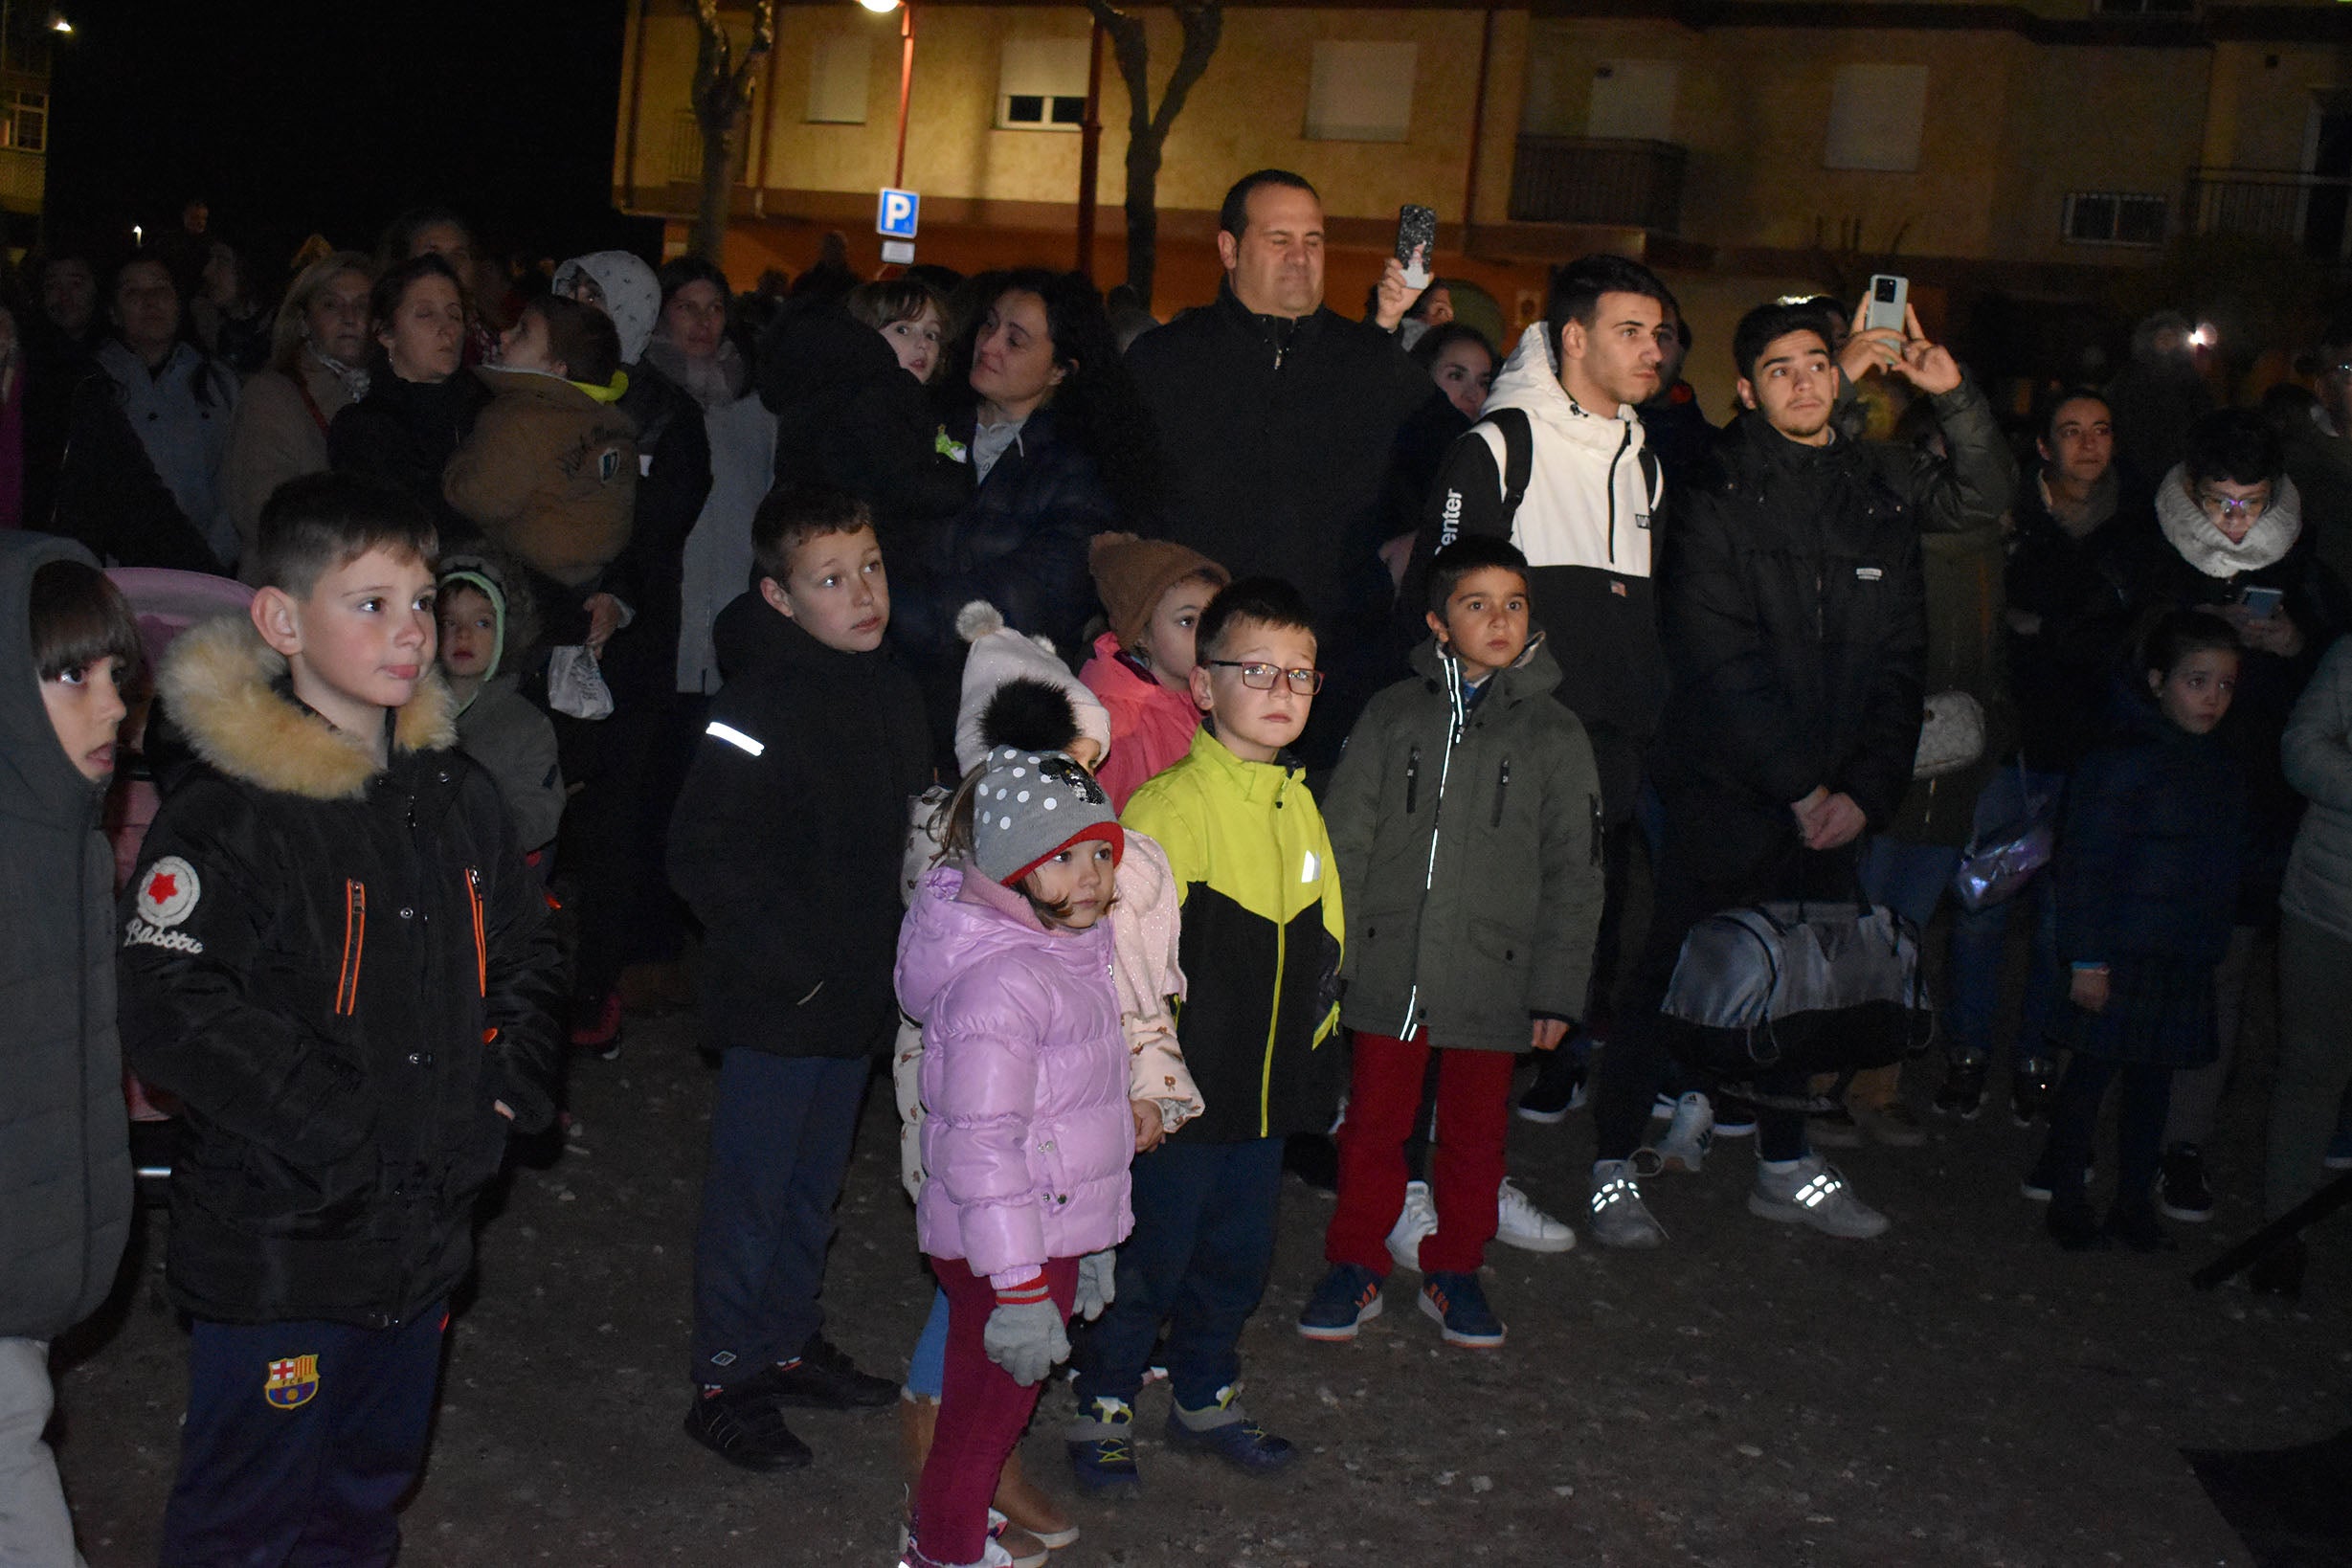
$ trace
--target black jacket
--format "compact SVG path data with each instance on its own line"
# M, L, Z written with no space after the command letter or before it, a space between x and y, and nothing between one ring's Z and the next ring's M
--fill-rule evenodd
M166 776L166 796L122 902L119 959L123 1046L142 1078L182 1099L186 1131L173 1174L168 1281L178 1305L199 1317L241 1323L306 1318L388 1327L446 1299L470 1270L475 1199L499 1171L510 1128L493 1103L508 1106L521 1131L549 1126L558 1045L550 1014L561 968L538 885L526 870L492 777L455 750L454 702L437 676L389 720L393 749L385 769L293 698L283 666L242 617L221 617L188 632L175 643L159 683L160 706L194 756Z
M709 1043L804 1057L857 1058L888 1046L895 1012L891 974L902 907L898 877L908 822L908 801L930 783L930 747L921 702L912 680L884 653L852 654L823 645L752 592L741 595L720 614L713 632L725 683L711 701L709 718L672 820L667 862L671 882L705 928L702 1016Z
M601 585L632 609L635 617L607 646L600 666L616 694L659 696L675 691L683 551L712 485L711 456L703 410L697 400L649 362L641 360L627 370L629 384L616 405L636 425L641 463L629 542L605 570Z
M203 519L189 519L156 469L125 412L114 378L94 360L80 369L67 396L65 444L57 465L51 517L27 512L27 522L79 541L105 562L117 565L176 569L219 575L225 569L205 538Z
M2246 782L2236 755L2221 735L2194 736L2173 726L2148 698L2118 682L2112 689L2104 740L2087 751L2070 786L2056 861L2057 956L2065 963L2157 958L2207 966L2220 961L2229 943L2242 868L2242 843L2247 824Z
M972 492L969 473L937 452L940 419L925 388L904 370L882 334L855 319L832 296L789 304L764 334L755 360L755 386L764 405L778 417L774 478L778 483L815 483L848 492L866 502L876 515L886 557L894 554L893 526L949 516L962 505Z
M493 394L481 377L463 370L438 383L408 382L381 364L371 377L367 396L338 412L328 430L329 464L336 471L370 475L389 482L417 500L437 522L443 549L481 539L481 529L445 500L443 473Z
M1790 441L1754 414L1736 421L1718 451L1715 467L1677 508L1658 588L1663 636L1672 684L1652 768L1662 793L1696 807L1698 830L1720 842L1724 864L1753 868L1797 841L1789 806L1819 786L1849 795L1876 829L1889 823L1909 784L1922 719L1926 620L1917 515L1863 444L1841 439L1820 448Z
M1186 312L1133 343L1127 363L1157 430L1167 481L1164 532L1225 566L1235 577L1269 572L1294 583L1326 624L1325 638L1345 640L1379 623L1390 596L1386 572L1376 556L1388 521L1381 503L1399 428L1433 394L1429 374L1375 325L1347 320L1325 307L1291 324L1256 316L1221 285L1217 302Z
M9 999L0 1019L0 1337L49 1339L98 1309L113 1281L131 1214L131 1179L115 1013L110 851L98 829L101 792L76 769L55 736L30 662L29 594L34 571L48 561L89 558L73 544L40 535L0 532L0 995Z
M974 599L986 600L1001 612L1007 625L1024 634L1046 636L1064 659L1075 660L1086 648L1085 628L1098 608L1088 562L1088 543L1095 534L1126 526L1092 457L1069 437L1050 407L1032 413L968 503L951 518L916 531L921 544L889 559L892 593L891 638L920 669L960 668L964 649L952 624L959 609ZM969 445L974 434L974 415L967 410L947 428L953 440Z
M2132 638L2132 608L2118 562L2118 546L2154 529L2147 499L2124 496L2111 470L2076 534L2052 517L2039 477L2028 478L2019 488L2004 575L2008 607L2007 663L2021 728L2020 745L2026 767L2044 772L2070 771L2102 730L2110 687Z

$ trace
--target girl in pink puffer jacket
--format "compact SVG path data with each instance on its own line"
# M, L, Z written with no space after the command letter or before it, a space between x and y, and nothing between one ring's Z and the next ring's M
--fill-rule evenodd
M926 875L903 924L896 974L900 1006L924 1028L922 1153L929 1176L918 1203L919 1239L951 1303L945 1377L935 1436L916 1490L907 1568L942 1568L989 1562L988 1503L1050 1366L1069 1354L1064 1325L1073 1308L1091 1318L1110 1299L1111 1251L1131 1227L1128 1170L1137 1137L1108 923L1124 839L1102 788L1066 753L999 747L967 779L948 810L948 864Z

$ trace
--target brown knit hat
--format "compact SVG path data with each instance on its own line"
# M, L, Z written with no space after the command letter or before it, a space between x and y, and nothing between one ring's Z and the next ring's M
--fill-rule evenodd
M1197 574L1223 587L1231 580L1228 571L1206 556L1171 541L1141 538L1131 533L1107 532L1093 536L1088 563L1111 629L1124 649L1137 645L1162 594L1178 583Z

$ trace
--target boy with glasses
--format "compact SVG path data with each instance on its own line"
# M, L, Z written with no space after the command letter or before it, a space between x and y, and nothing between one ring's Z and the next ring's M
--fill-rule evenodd
M1212 599L1198 621L1191 694L1206 719L1187 755L1136 790L1122 821L1165 848L1183 910L1178 956L1191 987L1176 1017L1185 1054L1207 1109L1132 1164L1133 1233L1119 1253L1113 1301L1078 1355L1079 1420L1066 1434L1075 1479L1092 1492L1133 1494L1140 1486L1131 1445L1133 1407L1163 1320L1174 1405L1165 1429L1170 1444L1216 1454L1247 1474L1278 1470L1292 1457L1292 1445L1267 1433L1236 1403L1239 1333L1259 1303L1271 1263L1285 1136L1329 1130L1342 1082L1335 1002L1343 920L1331 843L1293 750L1323 680L1310 608L1290 584L1264 576L1232 583Z

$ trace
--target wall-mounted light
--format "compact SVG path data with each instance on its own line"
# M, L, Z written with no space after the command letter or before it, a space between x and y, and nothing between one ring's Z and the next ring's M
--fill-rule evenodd
M50 13L46 24L49 30L61 34L73 34L75 28L68 18L60 11L53 10Z

